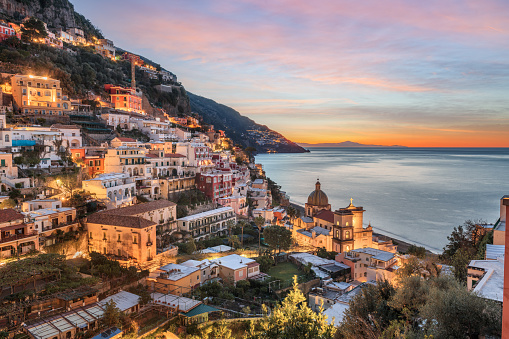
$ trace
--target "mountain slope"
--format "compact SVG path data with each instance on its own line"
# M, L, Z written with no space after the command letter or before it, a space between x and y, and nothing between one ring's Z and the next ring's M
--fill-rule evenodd
M214 125L215 129L224 130L227 136L237 143L247 147L254 147L260 153L270 152L291 153L296 153L305 152L305 149L293 142L285 138L280 134L263 125L258 124L249 118L242 115L232 108L209 99L188 92L192 111L202 116L205 123Z
M90 90L96 94L106 96L103 90L104 84L109 83L130 86L130 64L126 61L111 61L96 54L89 48L70 46L74 53L56 49L43 45L23 44L17 48L0 44L0 61L4 62L4 67L15 66L24 70L46 75L60 80L66 94L78 98L86 98ZM227 136L236 143L246 147L254 147L259 153L268 152L305 152L306 150L266 126L260 125L231 108L206 98L186 92L181 83L171 83L172 91L157 91L155 86L161 84L161 80L154 79L137 67L136 72L137 85L144 93L143 109L150 114L156 116L159 112L154 108L162 108L171 116L190 115L192 111L202 116L205 123L212 124L217 129L224 130ZM24 17L33 16L45 22L50 30L78 27L82 28L87 38L95 37L102 38L101 31L82 15L76 12L73 5L67 0L1 0L0 5L0 18L20 24ZM155 66L160 67L157 63L140 56L144 60ZM125 51L117 46L118 51Z

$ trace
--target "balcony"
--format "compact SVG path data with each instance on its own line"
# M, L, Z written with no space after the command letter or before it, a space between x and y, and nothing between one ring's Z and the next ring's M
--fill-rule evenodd
M39 234L35 231L34 231L27 234L20 234L12 235L8 237L1 239L0 238L0 243L5 243L15 241L32 237L36 236Z

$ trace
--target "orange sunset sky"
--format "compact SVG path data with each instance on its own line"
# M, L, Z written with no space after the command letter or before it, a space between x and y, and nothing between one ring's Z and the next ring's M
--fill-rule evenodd
M310 143L351 141L368 144L432 147L509 147L509 1L462 1L439 0L423 1L303 1L281 0L191 1L73 0L76 10L86 16L120 47L149 58L175 73L188 91L207 97L238 110L242 114L281 133L293 141Z

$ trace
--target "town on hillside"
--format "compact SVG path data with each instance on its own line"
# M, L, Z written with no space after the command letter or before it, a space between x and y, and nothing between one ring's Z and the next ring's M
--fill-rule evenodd
M176 114L147 99L135 78L141 73L149 79L161 81L153 89L159 93L174 93L182 88L174 74L131 53L119 53L111 40L94 37L77 27L52 31L44 22L28 16L21 23L0 22L0 39L5 49L20 44L43 45L71 55L80 47L110 61L129 63L130 79L92 87L84 94L65 92L70 84L27 67L19 69L2 60L0 100L0 338L34 338L41 339L145 337L218 338L242 337L257 338L256 333L277 333L273 320L281 312L298 306L303 300L321 338L363 338L368 324L360 314L376 314L375 310L362 309L362 298L384 299L385 312L369 316L375 338L383 335L377 321L401 332L419 329L425 316L435 317L431 294L455 291L466 302L473 302L491 320L478 325L485 334L497 334L502 298L506 216L509 212L509 195L500 199L500 215L493 217L493 223L468 223L454 232L442 256L376 233L363 217L368 206L351 199L347 206L333 206L319 180L309 178L309 196L304 206L296 205L254 160L254 149L236 144L223 132L206 123L198 114ZM261 144L273 146L284 141L280 134L249 131ZM420 305L431 309L409 308L404 298L417 298L404 290L431 296ZM397 322L404 314L406 321Z

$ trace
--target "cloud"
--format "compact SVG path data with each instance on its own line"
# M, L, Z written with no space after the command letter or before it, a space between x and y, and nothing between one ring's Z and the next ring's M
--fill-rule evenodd
M174 1L153 0L149 2L88 0L74 5L103 30L106 36L113 39L116 45L151 58L177 74L188 90L229 105L286 135L305 135L310 138L314 134L324 138L335 138L338 131L348 131L349 135L360 137L369 134L383 139L387 130L414 139L453 134L468 134L471 139L483 143L494 138L474 134L492 129L499 134L499 126L507 127L506 109L509 105L506 93L509 82L508 60L509 3L504 1L443 0L417 1L332 1L318 0L311 2L291 0L260 1L256 0Z

